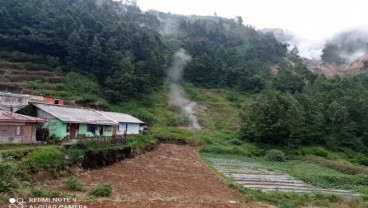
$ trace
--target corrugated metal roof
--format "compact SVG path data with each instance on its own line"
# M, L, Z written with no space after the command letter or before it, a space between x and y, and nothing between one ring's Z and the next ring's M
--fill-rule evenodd
M98 111L107 117L112 119L112 120L116 121L120 123L141 123L143 124L144 122L140 120L139 119L127 114L120 113L114 112L112 112Z
M28 116L15 113L13 113L6 111L0 110L0 122L8 122L12 123L16 122L33 123L41 123L46 121L44 119Z
M95 110L91 109L62 105L58 105L42 103L33 103L33 105L57 118L66 123L83 123L87 124L108 125L117 125L118 123L114 121Z

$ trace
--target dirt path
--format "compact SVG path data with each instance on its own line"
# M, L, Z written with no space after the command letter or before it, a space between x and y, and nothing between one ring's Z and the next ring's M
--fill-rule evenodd
M118 163L102 169L87 172L79 177L88 186L103 182L111 182L113 185L112 201L96 202L88 202L89 207L260 207L256 205L240 203L240 194L235 190L230 188L202 162L194 148L190 147L167 144L161 144L154 150L136 158Z

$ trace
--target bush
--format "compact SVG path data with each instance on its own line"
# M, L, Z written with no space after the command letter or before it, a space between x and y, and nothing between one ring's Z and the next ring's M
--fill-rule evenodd
M89 190L88 194L89 196L98 197L107 197L111 194L112 190L112 185L109 183L103 183L96 185L96 186Z
M229 143L235 145L239 145L237 146L244 144L244 142L238 139L234 138L234 139L229 140Z
M68 187L69 190L76 191L82 191L83 189L83 184L76 178L71 177L73 178L68 178L63 181Z
M73 146L68 149L66 153L69 158L74 161L82 161L84 158L85 151L76 147Z
M266 160L271 161L281 162L286 161L286 158L285 153L280 150L275 149L271 149L273 150L270 150L266 153L265 158Z
M40 168L55 167L59 167L65 164L65 160L64 155L60 150L54 147L46 147L48 148L44 148L32 152L28 160L28 162L31 166Z
M0 162L0 193L6 192L12 189L13 188L17 188L19 185L19 174L18 172L19 168L15 163L7 162Z
M227 146L213 145L210 145L203 147L199 150L202 152L212 153L221 154L230 154L243 155L251 157L251 154L248 152L244 150L240 147L236 146Z
M327 151L321 148L313 148L312 152L314 155L326 158L328 158L329 155Z
M61 195L61 193L57 191L53 190L51 190L35 187L37 188L33 188L31 192L32 197L46 197L53 198L60 197Z

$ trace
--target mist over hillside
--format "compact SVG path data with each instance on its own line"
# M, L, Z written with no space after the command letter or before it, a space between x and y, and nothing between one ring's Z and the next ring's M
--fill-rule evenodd
M277 28L272 28L262 29L261 31L265 33L272 33L278 41L289 44L288 45L289 52L297 46L298 51L298 55L305 58L317 60L321 60L329 63L338 65L347 64L362 56L368 52L368 27L362 27L351 30L347 30L336 34L332 37L328 38L324 40L313 41L304 39L294 33L290 31Z

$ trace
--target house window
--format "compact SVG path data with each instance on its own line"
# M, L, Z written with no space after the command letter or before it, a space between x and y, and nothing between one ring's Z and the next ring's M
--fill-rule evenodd
M16 136L21 136L22 134L22 130L21 126L16 126Z
M104 131L107 132L111 132L112 128L111 126L104 126Z
M87 132L95 132L96 130L96 125L90 124L88 124L87 127Z

